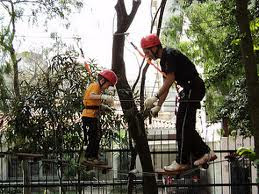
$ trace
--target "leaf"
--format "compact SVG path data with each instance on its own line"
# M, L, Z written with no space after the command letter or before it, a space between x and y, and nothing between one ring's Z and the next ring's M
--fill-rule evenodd
M231 44L234 45L240 45L240 43L241 39L236 39L232 41Z
M251 148L241 147L237 149L236 153L240 156L242 156L248 158L252 161L254 161L256 158L256 154Z
M259 28L259 18L256 18L250 22L250 29L252 33L255 33Z

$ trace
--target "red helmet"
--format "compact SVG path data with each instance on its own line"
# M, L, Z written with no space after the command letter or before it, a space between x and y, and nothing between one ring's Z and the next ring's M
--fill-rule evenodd
M142 49L145 49L150 48L154 46L160 45L161 44L160 40L156 34L149 34L151 35L147 35L147 36L142 38L141 41L141 45Z
M111 70L104 70L98 74L100 75L111 83L113 86L116 85L118 79L115 73Z

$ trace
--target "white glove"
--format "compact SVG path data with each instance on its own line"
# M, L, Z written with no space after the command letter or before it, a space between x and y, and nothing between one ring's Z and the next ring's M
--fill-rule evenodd
M146 109L152 109L150 108L154 107L154 103L159 100L158 99L156 96L152 96L152 97L146 99L144 103L145 110Z
M104 95L106 94L102 95L101 94L101 99L103 103L109 105L109 106L113 106L114 104L114 98L112 96L108 95Z
M160 106L156 105L158 106L153 107L150 112L153 117L157 117L158 116L158 112L161 110L161 106Z

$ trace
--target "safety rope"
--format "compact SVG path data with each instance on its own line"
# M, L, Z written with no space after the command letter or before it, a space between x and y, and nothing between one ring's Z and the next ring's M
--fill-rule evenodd
M134 43L130 41L130 43L133 47L139 54L139 55L145 59L148 64L153 66L157 71L163 75L163 77L166 77L166 74L159 68L153 63L152 62L152 61L143 54Z
M193 172L194 172L199 169L203 170L207 170L207 169L200 167L202 166L198 166L196 167L186 171L185 172L180 174L180 177L182 177L192 173ZM215 161L217 162L212 161L214 162L209 162L207 163L209 167L210 164L221 163L226 161L230 161L228 160L221 160L219 161Z
M124 172L119 170L111 169L99 168L101 170L105 170L111 172L115 172L120 175L126 175L128 176L130 174L137 176L135 175L149 176L153 176L157 175L162 174L169 176L177 176L177 175L181 177L185 176L199 169L202 170L208 170L204 168L201 167L203 166L197 166L195 167L185 171L179 172L174 173L176 174L172 174L175 172L171 171L165 171L164 173L153 171L155 172L140 171L136 169L130 170L132 171ZM206 163L209 165L215 164L218 163L229 162L228 158L223 160L217 161L213 161ZM82 168L87 168L88 166L81 165L77 165L77 167ZM98 168L99 167L93 166L94 167L98 169ZM90 167L92 166L90 165L89 165ZM88 169L87 171L89 171Z
M208 170L206 169L205 169L200 166L197 166L195 167L185 171L174 174L173 173L173 171L168 171L168 173L169 177L171 172L173 174L171 175L179 175L181 177L189 174L199 169L204 170ZM129 173L137 175L138 174L142 174L144 176L153 176L159 174L166 174L166 170L165 173L157 172L147 172L143 171L141 172L136 169L135 169L131 171L129 171ZM213 164L220 163L227 161L229 162L229 160L225 159L223 160L217 161L213 161L206 163L209 165Z
M119 101L124 102L126 102L139 101L134 99L132 100L124 100L117 98L115 98L114 101L116 101L121 102ZM181 100L180 102L200 102L200 100ZM166 101L164 102L177 102L179 101L173 100L168 100ZM90 98L84 98L87 99L92 99Z

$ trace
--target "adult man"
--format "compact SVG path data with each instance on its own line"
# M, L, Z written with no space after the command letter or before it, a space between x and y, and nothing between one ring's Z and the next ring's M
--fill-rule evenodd
M170 88L175 81L179 87L180 85L183 89L180 96L180 100L176 122L176 128L178 147L178 155L175 161L170 165L163 168L167 171L181 171L189 168L190 156L192 155L197 159L193 164L197 166L216 159L217 157L204 142L198 133L195 129L196 117L196 110L200 108L200 102L203 98L205 94L205 86L203 81L199 76L194 64L183 54L178 50L171 48L163 48L159 39L155 34L151 34L141 39L141 45L146 57L155 60L160 58L160 63L161 69L166 75L162 86L159 90L156 95L145 100L145 107L151 109L151 115L156 116L160 110L162 105L168 94ZM157 102L156 106L153 105Z

